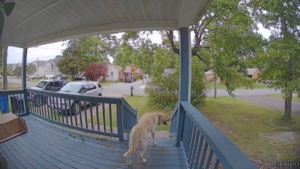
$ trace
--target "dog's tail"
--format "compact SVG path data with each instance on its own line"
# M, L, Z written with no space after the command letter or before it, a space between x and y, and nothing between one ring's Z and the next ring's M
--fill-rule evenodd
M138 145L139 137L138 133L131 133L131 136L129 142L129 149L125 154L124 152L123 157L128 157L126 156L130 155L137 149Z

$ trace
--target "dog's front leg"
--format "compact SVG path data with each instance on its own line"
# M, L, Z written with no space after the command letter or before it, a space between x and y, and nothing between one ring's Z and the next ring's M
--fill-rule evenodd
M155 141L155 131L151 131L152 141L153 141L152 144L154 146L158 145L157 144Z

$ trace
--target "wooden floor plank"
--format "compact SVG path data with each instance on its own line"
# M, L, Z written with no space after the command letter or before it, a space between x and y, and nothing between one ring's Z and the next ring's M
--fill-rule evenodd
M1 146L1 143L0 145L0 150L1 154L6 160L8 164L8 168L11 169L17 169L17 166L22 166L20 163L16 164L15 162L14 164L12 160L11 162L11 160L4 150Z
M36 151L36 147L30 146L28 146L28 144L25 140L21 140L21 137L16 137L16 138L11 140L12 144L15 145L16 145L21 149L29 156L33 159L37 161L42 165L43 165L43 168L49 168L58 169L59 167L55 165L54 160L52 164L44 158L41 157L45 154L41 152L40 153L37 149ZM38 153L34 153L37 151L38 151Z
M18 145L20 144L20 143L13 139L9 142L7 142L10 146L15 148L16 152L20 155L32 166L34 166L34 168L38 169L42 168L46 168L46 166L44 166L38 161L34 158L33 159L31 155L30 157L31 151L24 151L22 147Z
M83 168L106 168L110 169L111 167L115 167L121 165L117 163L114 165L112 161L104 160L100 161L100 159L99 157L95 159L93 158L89 155L83 154L75 150L77 147L70 146L69 148L65 148L62 146L61 146L58 144L51 142L51 145L47 144L48 143L43 144L44 139L40 141L42 142L36 143L43 147L49 149L51 148L51 152L52 151L63 156L65 156L65 159L69 159L71 162L69 163L76 163L86 166ZM28 139L28 141L33 141L37 139L39 139L35 137L24 137L24 139Z
M33 152L42 158L51 163L59 168L69 169L73 169L73 167L71 167L64 162L57 160L57 157L53 157L51 153L49 154L48 152L44 152L39 149L38 148L34 143L30 142L22 137L18 137L17 139L21 142L26 144L29 147L27 148L31 148Z
M71 134L79 135L79 133L75 132L73 132L64 128L58 128L57 126L50 124L50 125L39 119L38 121L36 117L29 116L24 117L30 119L30 122L34 123L35 125L39 125L41 127L46 127L52 131L54 131L58 134L66 135ZM178 149L174 147L174 140L172 139L167 139L163 138L165 139L158 139L157 142L158 143L167 147L172 147L170 148ZM128 147L128 143L127 141L117 142L113 140L111 144L113 144L124 145ZM96 142L95 137L87 135L86 136L86 138L90 138L87 140L91 140L92 142ZM84 135L86 135L85 134L81 134ZM109 139L108 141L110 141Z
M65 136L60 136L62 137L57 136L53 133L51 133L46 139L54 140L52 141L68 142L68 145L73 145L73 144L79 147L84 145L84 149L89 149L92 151L96 149L102 149L103 152L110 153L124 153L128 150L128 146L121 147L108 144L104 141L100 141L96 144L92 143L90 143L87 141L78 140L71 137ZM153 148L151 144L149 144L149 147L147 152L146 150L146 154L152 154L158 156L162 155L164 156L166 152L169 152L168 157L172 160L176 159L176 155L178 158L179 151L172 151L172 149L169 149L159 145ZM39 131L37 128L31 127L31 130L36 133L40 135L39 137L45 137L45 131ZM48 136L48 132L47 130L47 134ZM83 139L86 137L82 137ZM156 158L160 158L162 157L158 157Z
M2 143L1 145L3 144L8 150L9 151L11 152L14 158L13 162L15 162L15 160L20 162L21 163L23 168L28 168L35 169L35 167L33 166L25 159L24 158L21 153L20 155L15 149L13 145L12 147L9 143L9 141Z
M115 151L126 152L128 149L128 145L122 144L124 145L116 144L121 142L117 141L101 140L97 140L94 138L96 144L92 143L89 142L84 136L80 137L77 135L75 139L74 139L66 134L62 135L56 133L55 131L44 128L45 129L41 130L42 127L40 126L29 124L27 125L32 125L31 127L34 132L38 131L42 132L50 133L51 137L55 137L58 139L63 139L63 140L67 139L72 138L75 142L82 143L82 139L83 137L86 143L87 144L93 146L93 150L95 148L107 148L106 145L108 145L112 147L116 147ZM146 155L147 153L156 154L158 155L162 153L163 152L167 151L169 152L168 156L176 155L181 152L180 151L179 148L174 147L174 146L171 147L167 146L167 147L162 144L158 144L158 146L156 147L150 148L153 146L149 146L148 152L147 150ZM157 141L164 142L159 140L168 140L171 138L162 138L155 140ZM149 145L151 145L150 141L149 144Z
M72 143L73 138L65 139L61 140L56 138L46 137L40 133L34 131L36 135L42 142L47 140L51 142L52 146L66 151L74 150L75 152L73 153L79 153L89 159L94 159L96 163L97 162L103 162L98 159L100 156L105 162L112 161L116 164L124 164L125 160L126 159L122 156L125 151L123 152L114 152L115 147L106 147L107 150L103 149L90 149L86 148L89 146L83 144L87 143L85 142L81 142L80 144L76 144ZM160 163L165 162L161 165L169 165L167 166L178 165L182 163L178 162L178 160L182 159L179 157L177 158L173 156L172 157L168 156L166 156L166 152L164 152L164 156L149 155L145 155L146 158L150 157L149 158L149 165L157 165ZM138 161L139 159L137 153L136 155L137 156L133 155L133 160L135 157ZM151 161L150 159L156 159ZM157 158L152 158L155 157Z
M128 141L119 142L121 141L105 139L98 139L92 136L71 131L45 122L30 116L25 116L24 119L26 120L29 132L0 144L0 150L4 155L12 169L35 168L47 168L51 169L62 168L66 168L70 169L75 168L86 168L84 169L95 168L114 169L120 168L127 169L126 160L123 155L128 149ZM138 154L140 151L138 150L133 154L131 160L133 164L132 169L164 169L166 168L179 169L183 168L183 162L179 148L174 147L174 141L170 138L157 138L158 146L154 147L151 145L151 141L149 141L148 148L144 156L147 160L147 164L142 164L139 160ZM67 135L76 135L76 139Z

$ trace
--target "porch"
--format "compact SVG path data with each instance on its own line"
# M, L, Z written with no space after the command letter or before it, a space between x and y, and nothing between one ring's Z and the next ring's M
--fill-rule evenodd
M121 142L107 138L102 138L90 136L86 134L68 130L46 122L31 115L23 117L27 123L29 132L6 142L0 145L0 151L6 159L8 163L8 167L12 169L18 168L39 169L47 168L51 169L62 168L80 168L85 169L92 168L97 169L101 168L105 169L120 168L128 168L126 165L126 158L123 157L124 152L128 151L128 142L126 141ZM184 168L180 150L173 145L172 139L168 138L157 138L158 147L149 146L145 155L148 161L149 162L145 165L139 162L138 150L132 157L133 168L169 168L179 169Z
M250 169L258 168L222 133L211 123L190 103L191 83L191 73L190 26L198 22L212 0L174 0L158 1L154 0L133 2L133 0L111 1L94 0L83 3L79 0L50 0L46 1L34 0L29 0L25 2L21 0L9 0L16 4L11 16L5 16L4 28L1 36L0 43L23 48L23 62L22 74L26 75L27 52L29 47L82 36L125 31L156 30L179 30L180 42L180 72L179 99L177 104L172 112L170 128L171 138L157 138L158 147L148 147L146 152L147 164L141 164L138 160L137 155L138 151L132 156L133 168L201 168ZM11 97L18 97L17 106L22 107L15 111L11 111L27 121L29 132L0 144L0 151L7 161L9 168L50 168L127 168L125 158L121 157L128 147L128 134L133 126L137 123L137 115L138 111L131 107L124 98L94 97L34 90L26 88L26 76L22 76L22 90L14 91L0 91L0 96ZM15 101L8 100L7 105L11 105L10 110L15 110ZM76 108L83 109L80 113L74 114ZM94 136L107 137L98 139ZM80 135L77 131L86 133Z

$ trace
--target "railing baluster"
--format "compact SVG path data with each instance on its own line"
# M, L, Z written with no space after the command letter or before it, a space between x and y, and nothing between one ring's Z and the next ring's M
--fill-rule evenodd
M196 153L199 148L198 146L197 148L197 146L199 142L200 133L199 130L196 129L196 141L193 143L194 145L192 149L193 150L192 155L192 156L189 162L191 165L190 165L192 169L195 164L195 159L196 161L195 157Z
M195 143L196 139L195 140L196 134L196 129L195 125L193 125L192 130L192 139L190 141L189 148L187 152L188 163L190 163L191 159L191 156L195 147Z
M195 163L194 168L199 168L197 166L199 165L199 161L201 153L201 152L203 145L204 138L201 134L200 132L200 142L198 146L198 151L197 152L196 159Z
M191 142L192 141L191 137L193 130L192 125L193 125L191 120L189 120L191 119L187 117L188 127L188 131L186 143L187 144L186 151L187 157L189 157L190 148Z
M83 128L82 119L82 112L80 110L79 114L80 112L80 124L81 128ZM73 100L73 104L76 104L76 102L77 101ZM80 103L80 102L79 100L78 103ZM74 111L76 111L75 109ZM81 105L82 104L80 104L80 105Z
M217 157L216 158L214 164L213 169L218 169L219 163L219 161Z
M208 144L205 139L205 145L203 151L201 155L201 159L199 168L202 168L203 166L207 151L208 145Z
M51 101L53 105L53 108L49 109L51 110L50 115L51 115L51 119L54 120L53 116L56 116L54 115L56 114L53 115L53 111L57 111L58 107L57 108L54 102L54 97L51 97L51 100L53 101Z
M65 110L65 108L64 108L61 113L63 114L59 114L58 110L57 112L59 121L62 121L62 123L66 123L64 122L65 120L63 119L67 116L67 112ZM62 104L61 97L56 97L57 106L59 102L60 103L60 107L62 110Z
M106 132L106 125L105 120L106 122L105 115L105 106L106 105L102 104L102 108L103 118L103 124L104 132Z
M100 104L102 103L97 103L96 108L96 112L97 124L97 128L99 132L100 130L99 117L98 108L99 110L99 104Z
M205 165L205 169L209 169L212 158L213 154L213 151L214 150L210 149L209 155Z
M72 112L71 109L69 108L69 111L68 112L69 112L69 118L70 118L70 121L72 126L73 125L73 116L72 116ZM67 105L66 99L67 100L66 98L64 98L65 108L67 107L66 105ZM66 110L66 114L67 114L67 110ZM69 99L68 99L68 102L69 102ZM71 105L68 103L68 105ZM69 106L70 107L70 106ZM75 116L76 116L76 115Z
M66 106L64 106L63 119L64 121L64 117L66 120L65 120L68 125L69 123L69 118L68 120L69 116L68 118L68 112L66 108ZM62 106L62 100L65 99L60 97L60 102L61 104L60 105ZM64 104L66 103L65 101ZM63 123L64 123L65 122L63 122Z
M84 107L85 119L86 129L88 129L87 115L86 108L86 101L84 101Z
M112 134L113 132L113 127L112 120L112 116L111 103L109 103L109 111L110 125L110 130Z
M77 116L79 114L75 114L77 113L73 111L75 110L72 110L71 106L72 107L71 103L71 99L68 99L69 104L67 105L69 105L69 109L72 113L73 114L74 112L75 123L76 127L78 127L78 123ZM81 114L81 113L82 112L78 113ZM74 99L73 102L74 104Z
M94 127L93 114L92 110L93 106L93 102L90 102L90 110L91 124L92 130L94 130Z
M184 126L183 136L183 140L182 138L183 142L183 145L186 151L187 145L187 141L188 137L187 139L188 132L187 134L188 130L188 124L187 120L188 122L187 118L187 114L185 114L184 124L183 128Z

